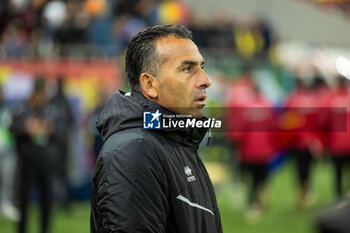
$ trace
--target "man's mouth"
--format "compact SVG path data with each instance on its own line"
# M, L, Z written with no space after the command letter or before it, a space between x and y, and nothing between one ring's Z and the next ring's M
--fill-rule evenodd
M194 100L194 101L196 104L204 107L206 105L206 101L204 100L208 97L205 95L203 95L199 97Z

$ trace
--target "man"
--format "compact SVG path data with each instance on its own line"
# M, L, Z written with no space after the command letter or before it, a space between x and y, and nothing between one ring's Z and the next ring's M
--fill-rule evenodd
M350 125L347 123L350 119L350 103L349 84L348 79L342 76L338 76L336 82L337 80L337 86L329 97L328 102L328 106L332 109L328 114L327 119L328 135L328 147L333 161L334 167L334 173L335 192L338 199L343 198L346 178L345 173L346 166L350 163L350 146L349 142L350 132Z
M45 91L45 80L38 77L35 81L33 90L28 101L17 106L14 111L12 123L10 129L15 137L19 164L20 210L21 214L18 232L23 233L27 231L27 217L28 207L30 203L30 193L32 185L36 185L40 193L41 215L41 232L45 233L49 231L49 223L51 215L52 199L52 156L54 148L53 141L59 140L63 134L60 127L56 127L55 123L58 116L56 108L48 103L48 97Z
M91 204L91 233L116 232L170 233L209 233L222 232L220 216L213 187L207 172L197 152L199 144L207 132L205 128L163 128L155 130L142 128L144 112L156 112L153 117L158 118L157 113L190 115L198 120L202 120L202 110L205 105L206 93L205 89L211 85L211 81L203 69L204 60L192 40L192 34L185 26L155 26L136 35L128 45L126 60L126 71L129 83L132 90L131 94L120 91L114 94L109 100L99 116L97 126L105 143L99 155L93 180Z

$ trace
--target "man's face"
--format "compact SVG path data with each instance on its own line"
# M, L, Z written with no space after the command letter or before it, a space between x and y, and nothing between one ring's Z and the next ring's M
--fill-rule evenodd
M211 80L204 71L203 68L204 61L196 45L190 39L181 39L171 36L160 39L161 40L157 41L156 50L161 62L159 69L159 73L157 77L159 81L157 102L163 106L178 113L198 118L203 116L202 110L206 103L205 100L207 96L205 89L211 85Z

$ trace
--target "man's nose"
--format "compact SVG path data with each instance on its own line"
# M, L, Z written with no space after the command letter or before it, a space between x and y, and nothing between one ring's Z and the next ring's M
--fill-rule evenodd
M205 89L211 86L211 82L212 83L210 78L206 73L205 71L201 69L199 76L199 79L197 85L198 88L201 88Z

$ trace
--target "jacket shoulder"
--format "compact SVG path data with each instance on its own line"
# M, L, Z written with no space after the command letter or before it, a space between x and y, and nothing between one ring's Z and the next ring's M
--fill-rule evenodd
M163 137L157 133L154 133L147 130L143 130L142 128L133 128L121 131L120 131L113 134L106 140L101 150L100 155L102 157L115 154L115 153L128 151L130 152L140 152L153 151L154 153L158 153L165 152L166 148L171 142Z
M165 171L164 171L162 159L162 155L157 147L153 145L151 136L140 133L140 130L126 130L114 134L109 137L103 146L99 155L95 170L95 178L103 179L103 177L112 172L115 174L126 174L131 177L135 177L140 171L146 172L150 171L157 176L163 176Z

